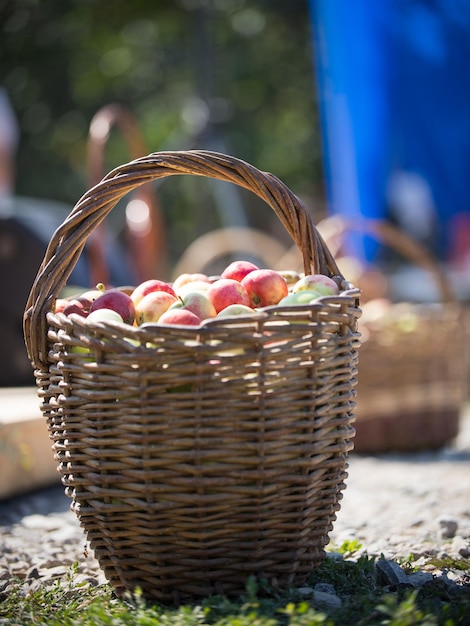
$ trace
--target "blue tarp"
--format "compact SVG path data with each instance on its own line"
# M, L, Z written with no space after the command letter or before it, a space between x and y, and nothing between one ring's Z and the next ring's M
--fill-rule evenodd
M470 227L470 2L458 0L310 0L314 56L321 116L325 172L329 211L350 217L391 217L406 226L422 220L422 238L432 245L438 257L446 261L468 244L469 236L461 230ZM375 260L378 249L377 244L366 237L355 235L349 241L353 253L363 260ZM426 230L425 220L432 229L431 236Z

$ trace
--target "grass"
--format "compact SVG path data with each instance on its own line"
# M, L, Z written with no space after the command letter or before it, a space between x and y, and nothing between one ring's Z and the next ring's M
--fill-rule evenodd
M298 588L281 595L274 593L265 585L260 585L253 579L249 579L242 597L235 599L222 596L213 596L197 603L171 607L146 603L139 591L125 599L117 599L108 585L93 587L86 583L78 584L74 582L76 568L71 568L66 580L59 580L51 587L39 586L31 591L23 580L11 581L7 591L0 594L0 625L19 626L33 625L48 626L322 626L453 626L470 624L470 586L450 587L438 578L418 589L393 589L383 583L377 575L374 558L355 554L361 548L357 542L347 542L337 550L343 554L343 558L328 558L314 573L309 581L310 588L319 582L330 584L341 599L341 606L329 608L317 604L312 596L305 597ZM446 561L445 566L466 570L470 576L470 561L460 558L456 563Z

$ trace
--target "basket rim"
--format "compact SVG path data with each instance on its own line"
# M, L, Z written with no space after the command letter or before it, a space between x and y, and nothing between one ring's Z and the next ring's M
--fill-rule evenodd
M80 256L88 239L104 220L121 198L142 185L157 179L184 174L218 179L235 184L252 192L263 200L270 206L301 252L305 273L313 274L317 273L344 279L327 245L302 202L285 184L272 174L261 170L239 158L208 150L184 150L180 151L154 152L121 165L110 171L100 182L89 189L79 200L70 213L52 236L33 284L25 307L24 322L24 334L28 354L34 367L38 369L48 366L47 313L51 311L61 289L65 284Z

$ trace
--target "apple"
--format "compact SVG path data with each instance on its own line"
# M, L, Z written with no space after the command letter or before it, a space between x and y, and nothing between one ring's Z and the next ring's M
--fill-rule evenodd
M178 301L177 297L166 291L153 291L144 296L137 304L135 307L135 320L137 325L140 325L146 322L156 322L160 317L170 306Z
M257 313L257 311L251 307L241 304L232 304L219 311L217 315L218 317L225 316L253 315Z
M104 294L104 289L94 288L96 289L91 289L84 292L78 296L76 296L80 299L86 300L90 302L91 302L97 299L103 292Z
M87 317L89 307L86 306L84 302L80 301L77 297L73 299L68 301L66 305L62 308L62 312L67 316L73 313L79 315L83 317Z
M224 269L219 278L228 278L236 280L240 282L246 275L255 270L257 270L260 268L252 262L242 260L238 260L231 263Z
M181 308L189 310L199 317L200 321L217 316L217 311L209 298L202 292L189 292L182 295L171 305L171 309Z
M306 275L298 280L292 287L292 292L295 293L304 290L312 290L316 291L322 295L335 295L339 294L339 287L333 279L325 275L319 274L315 274L311 275Z
M263 307L277 304L282 298L288 295L288 288L286 280L276 271L271 269L259 269L251 272L245 276L241 282L241 285L244 286L249 296L250 304L253 308Z
M301 276L300 275L297 271L293 270L277 270L280 275L285 279L288 286L289 287L293 285L299 280Z
M309 290L305 289L295 293L290 293L278 302L278 306L286 306L302 304L308 304L314 301L323 295L313 290Z
M91 305L96 299L102 295L103 291L96 289L88 290L80 294L75 295L74 297L64 298L60 298L56 301L55 312L62 312L66 315L70 315L72 313L76 313L84 317L86 317L90 309Z
M196 280L191 282L183 284L175 289L176 293L180 297L187 293L194 292L199 292L206 293L211 283L204 281Z
M69 352L75 354L85 355L89 356L90 354L90 349L87 348L82 346L73 346L69 348ZM94 359L90 358L86 358L83 360L87 361L91 361Z
M197 326L201 324L200 318L188 309L180 308L173 308L175 309L170 309L164 312L158 320L158 324L178 325L191 326Z
M208 287L206 294L214 306L217 313L231 304L242 304L250 307L250 300L247 292L242 283L233 279L223 278L219 278Z
M139 284L133 291L130 295L136 307L144 297L150 293L160 291L166 292L176 297L176 294L173 287L169 283L156 279L149 279Z
M54 311L55 313L59 313L63 312L66 307L70 304L70 300L66 298L57 298L54 305Z
M113 310L120 314L124 322L129 324L133 324L135 317L135 306L131 297L124 292L114 289L110 289L101 294L90 306L89 313L104 308Z
M105 308L97 309L89 313L86 319L86 323L101 322L110 322L108 321L116 322L125 323L122 317L116 310Z
M84 310L88 313L92 304L96 299L102 295L103 291L96 289L92 290L88 290L74 298L83 305Z
M209 277L204 273L181 273L173 282L173 287L175 291L184 285L193 282L197 281L209 283L211 282Z

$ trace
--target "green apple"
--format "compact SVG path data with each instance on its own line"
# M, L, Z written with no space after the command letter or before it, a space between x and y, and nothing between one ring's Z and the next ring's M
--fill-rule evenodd
M97 309L88 314L89 315L85 318L87 323L106 322L115 322L124 323L122 316L118 312L111 309L104 309Z
M179 308L186 309L198 316L200 320L203 320L215 317L217 313L214 306L205 293L197 291L190 291L180 295L178 299L168 308L173 309Z
M289 294L281 300L278 304L278 306L287 306L296 305L309 304L317 299L323 295L317 291L311 290L307 290L305 289L298 292Z

